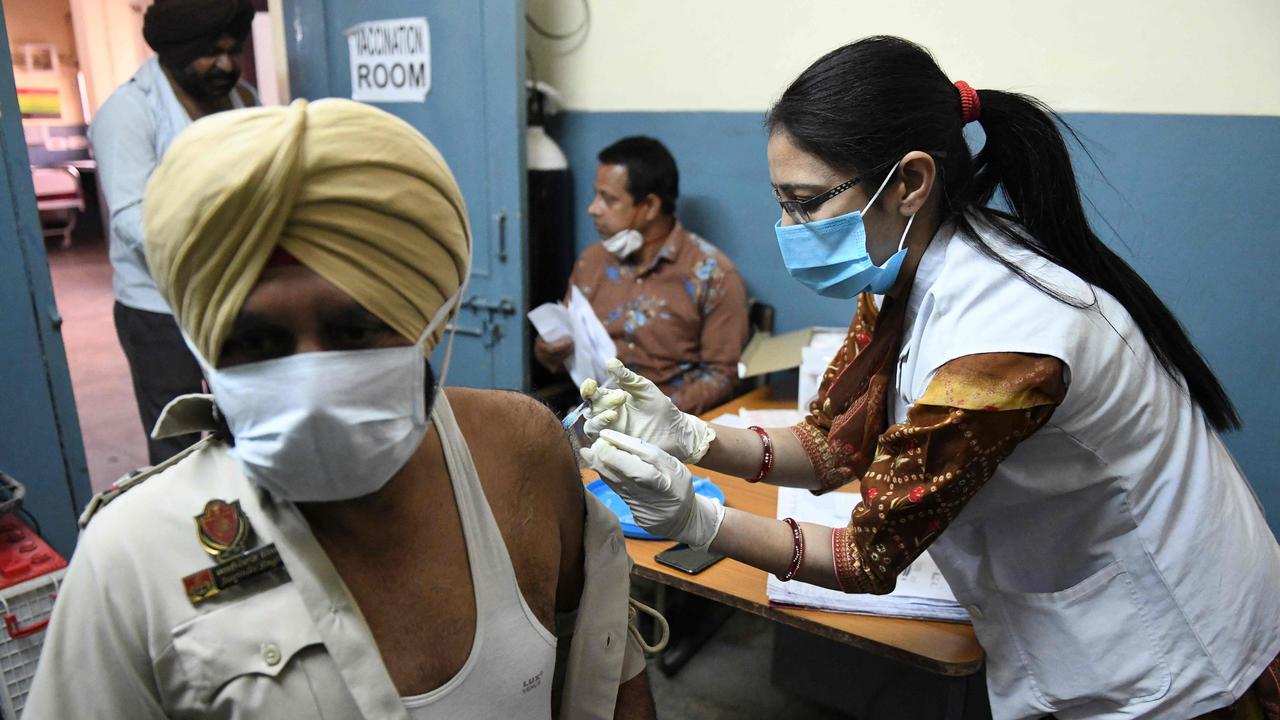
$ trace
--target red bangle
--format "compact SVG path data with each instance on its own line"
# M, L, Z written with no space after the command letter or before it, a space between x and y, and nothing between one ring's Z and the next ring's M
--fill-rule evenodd
M804 555L804 537L803 532L797 522L792 518L788 517L783 520L790 526L793 536L793 553L791 562L785 573L781 575L776 575L781 581L785 582L790 580L796 575L800 568Z
M843 535L847 532L847 528L834 528L832 534L832 547L833 567L837 584L842 592L848 593L850 592L844 583L841 572L840 565L840 555L838 549L838 545L843 543Z
M762 481L768 476L772 469L774 464L774 451L771 439L765 430L758 426L750 426L749 429L757 433L761 440L762 444L762 460L760 469L755 476L751 478L746 478L748 482L754 483Z

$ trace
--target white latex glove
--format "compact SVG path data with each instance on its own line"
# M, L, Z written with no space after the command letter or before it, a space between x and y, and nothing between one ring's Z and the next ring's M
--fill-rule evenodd
M605 427L644 440L660 448L682 462L696 464L706 453L716 434L711 426L697 417L684 413L649 380L626 368L619 359L608 360L607 369L617 383L617 389L608 390L598 387L594 379L589 378L583 382L580 392L583 399L591 403L584 429L587 437L596 438Z
M659 448L642 440L605 428L591 447L580 450L581 457L630 507L638 525L646 530L705 550L717 535L725 511L719 501L694 494L692 476L686 466Z

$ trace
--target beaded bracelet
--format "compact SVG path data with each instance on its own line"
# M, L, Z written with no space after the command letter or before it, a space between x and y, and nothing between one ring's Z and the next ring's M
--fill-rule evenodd
M848 529L845 528L834 528L832 534L832 547L833 567L837 584L840 590L845 593L851 592L846 586L842 577L840 565L840 554L838 548L844 544L843 538Z
M788 517L783 520L790 526L793 536L793 554L791 562L785 573L781 575L776 575L781 581L785 582L791 580L799 570L803 560L804 554L804 537L803 532L797 522L792 518Z
M771 439L765 430L758 426L750 426L749 429L757 433L761 440L762 444L762 461L760 469L755 476L751 478L747 478L747 482L756 483L762 481L767 477L773 468L775 455Z

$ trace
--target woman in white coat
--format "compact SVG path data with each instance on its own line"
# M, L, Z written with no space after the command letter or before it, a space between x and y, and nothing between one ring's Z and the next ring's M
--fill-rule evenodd
M1216 434L1240 426L1229 398L1172 314L1134 271L1099 240L1086 219L1066 146L1053 112L1032 98L950 82L926 50L901 39L874 36L831 52L800 74L769 113L768 168L783 213L775 229L783 260L794 278L822 295L859 300L847 341L829 368L807 419L795 428L740 430L713 426L680 412L650 383L614 363L619 390L582 389L593 404L587 430L600 436L582 455L628 502L642 526L780 575L849 592L889 593L897 575L928 546L959 600L966 605L985 651L991 708L997 718L1280 717L1280 549L1246 480ZM847 527L836 529L743 513L693 495L685 462L758 481L822 492L860 480L861 499ZM980 122L987 139L981 152L972 156L961 129L967 122ZM989 207L997 190L1003 193L1005 212ZM878 310L868 293L885 295Z

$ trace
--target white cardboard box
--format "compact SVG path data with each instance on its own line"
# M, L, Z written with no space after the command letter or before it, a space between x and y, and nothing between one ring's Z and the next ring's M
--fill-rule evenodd
M804 348L810 346L816 336L827 334L837 335L841 342L846 334L846 330L841 328L814 326L778 335L757 332L752 338L743 352L738 365L738 375L743 379L774 372L801 367Z

